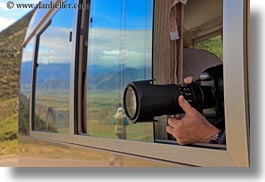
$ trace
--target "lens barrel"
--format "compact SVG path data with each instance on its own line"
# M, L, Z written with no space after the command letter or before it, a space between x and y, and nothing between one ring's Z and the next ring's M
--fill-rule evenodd
M128 84L124 92L124 108L127 116L132 123L143 122L150 122L154 121L154 117L158 116L167 115L172 115L184 113L181 107L179 106L178 99L180 95L183 95L186 100L194 107L199 110L214 107L215 103L214 91L212 87L205 86L201 86L197 84L183 85L172 84L168 85L156 85L152 84L152 80L142 81L132 82Z

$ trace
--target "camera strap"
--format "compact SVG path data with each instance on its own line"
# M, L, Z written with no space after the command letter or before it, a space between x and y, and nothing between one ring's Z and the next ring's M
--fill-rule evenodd
M184 4L185 6L188 0L175 0L171 6L170 9L170 13L168 19L168 25L170 37L171 42L172 41L176 41L176 46L177 44L175 51L176 51L174 72L175 76L174 79L174 83L182 83L183 81L183 47L184 43L183 38L184 29L183 31L184 21Z
M176 12L176 6L180 3L182 3L181 7L182 6L186 4L188 0L175 0L171 6L170 10L170 14L168 20L170 35L170 39L172 40L176 40L180 39L180 35L178 26L179 22L177 22L177 14L182 12Z

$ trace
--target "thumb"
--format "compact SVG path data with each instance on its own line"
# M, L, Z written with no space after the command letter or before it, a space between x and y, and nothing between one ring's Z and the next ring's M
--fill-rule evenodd
M185 98L181 95L180 97L179 95L178 101L180 106L186 114L191 115L193 114L193 108L189 103L186 99L185 101Z

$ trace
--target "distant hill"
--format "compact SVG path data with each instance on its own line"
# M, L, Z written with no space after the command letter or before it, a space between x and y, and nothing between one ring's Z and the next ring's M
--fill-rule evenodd
M151 72L151 68L145 70L144 68L134 68L126 67L120 71L120 67L118 65L114 66L90 65L88 72L88 85L90 90L95 91L99 90L104 91L108 91L115 90L120 87L120 81L122 80L123 85L127 84L128 82L143 79L146 74L147 78L150 78ZM70 64L39 64L38 70L37 81L37 88L47 88L68 89L69 87L69 80L65 79L70 77L69 72L70 68ZM30 63L26 62L22 64L26 72L30 72L32 68ZM21 74L21 80L24 86L31 84L26 82L31 81L25 77L26 75ZM122 79L119 78L122 74Z
M122 80L122 85L124 86L130 82L132 81L141 80L146 76L147 78L145 79L149 79L151 74L151 68L145 68L147 69L141 68L136 68L126 67L123 69L121 71L119 66L106 67L97 65L91 65L89 68L89 72L88 77L89 75L88 86L89 84L89 89L93 90L97 90L106 91L114 90L120 87L120 83ZM119 78L122 76L122 79Z
M7 100L18 96L18 87L20 68L20 64L22 53L22 44L31 18L33 14L33 11L31 11L18 21L12 25L1 32L0 33L0 101Z

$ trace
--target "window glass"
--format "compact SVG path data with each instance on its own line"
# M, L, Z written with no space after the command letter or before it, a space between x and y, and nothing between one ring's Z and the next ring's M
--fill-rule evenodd
M36 79L35 102L34 130L59 133L69 133L69 91L70 69L70 64L72 57L72 42L70 41L70 37L73 26L73 9L60 9L52 19L51 23L45 31L40 35L38 55L36 71Z
M20 109L19 116L19 129L20 133L27 134L29 134L30 129L28 124L30 119L29 117L30 107L31 87L32 75L32 64L34 52L35 39L32 39L23 50L23 54L21 66L20 81L20 94L19 96L20 100L20 104L19 111Z
M217 56L222 60L223 60L223 46L222 37L223 36L219 35L214 37L198 42L195 44L196 48L209 51L210 52L211 52Z
M153 123L133 125L126 119L122 105L123 91L126 85L131 81L151 79L152 75L152 33L153 11L153 0L94 0L91 4L91 17L89 31L88 62L87 83L87 109L88 135L93 136L144 141L153 141Z

